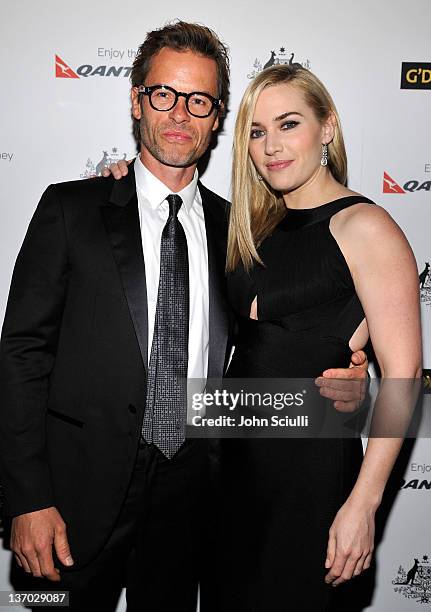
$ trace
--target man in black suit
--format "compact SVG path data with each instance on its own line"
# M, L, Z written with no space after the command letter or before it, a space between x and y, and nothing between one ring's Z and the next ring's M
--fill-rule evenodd
M41 198L16 262L3 329L1 350L0 479L5 488L6 512L12 518L11 547L17 564L28 574L27 588L70 590L73 610L114 610L121 586L127 586L128 611L145 610L195 612L198 581L204 560L204 535L209 516L211 451L206 440L184 440L186 419L180 377L221 378L230 352L229 335L230 320L224 289L228 203L199 183L195 166L206 150L227 104L229 77L227 50L211 30L201 26L179 22L149 33L136 58L132 72L132 113L141 153L123 180L99 179L50 185Z

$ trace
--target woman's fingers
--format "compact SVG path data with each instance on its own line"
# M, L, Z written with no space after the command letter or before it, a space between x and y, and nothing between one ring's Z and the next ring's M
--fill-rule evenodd
M364 570L369 569L371 563L372 557L372 551L370 551L366 557L364 563L363 568Z
M329 569L332 565L335 559L336 543L335 537L333 535L330 530L327 549L327 555L325 563L325 568Z
M24 569L27 573L31 573L31 569L26 560L25 557L17 553L15 553L15 558L17 562L18 565Z
M361 574L364 569L364 564L367 557L367 553L365 551L361 556L359 560L358 560L353 572L353 577L358 576Z
M344 569L347 559L347 555L343 554L338 546L337 546L334 560L330 568L330 569L325 578L325 582L328 584L331 584L340 577Z

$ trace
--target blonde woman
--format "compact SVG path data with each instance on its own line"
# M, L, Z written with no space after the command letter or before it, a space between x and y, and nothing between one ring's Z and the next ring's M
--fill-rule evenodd
M365 197L346 188L347 162L338 113L326 88L312 73L298 65L277 65L256 76L242 97L235 128L233 170L233 200L230 218L227 266L229 299L239 318L239 339L227 375L233 377L313 378L329 367L347 367L352 351L360 350L371 339L383 378L416 379L421 373L421 339L416 260L405 237L388 213ZM334 594L348 592L349 584L333 589L369 568L373 552L374 517L402 441L394 438L370 438L364 459L360 439L309 439L223 440L223 485L227 511L224 529L225 611L326 611ZM351 610L355 601L347 599Z

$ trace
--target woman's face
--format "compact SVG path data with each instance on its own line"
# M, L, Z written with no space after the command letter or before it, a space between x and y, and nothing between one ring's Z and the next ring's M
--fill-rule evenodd
M307 184L323 169L320 163L322 152L322 144L330 142L333 136L332 124L329 120L323 125L319 122L312 109L306 102L300 89L290 84L280 84L265 88L258 97L253 118L249 144L249 152L258 172L269 184L274 189L283 193L290 192Z

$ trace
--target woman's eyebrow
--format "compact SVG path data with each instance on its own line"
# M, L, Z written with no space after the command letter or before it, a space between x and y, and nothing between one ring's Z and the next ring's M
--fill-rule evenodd
M284 119L291 115L298 115L302 117L304 116L300 113L296 111L289 111L291 112L286 112L273 118L274 122L283 120ZM262 124L259 122L252 122L252 124L250 124L254 127L259 126Z
M291 115L298 115L303 116L302 114L296 111L289 111L291 112L286 112L274 118L273 121L278 121L282 120Z

